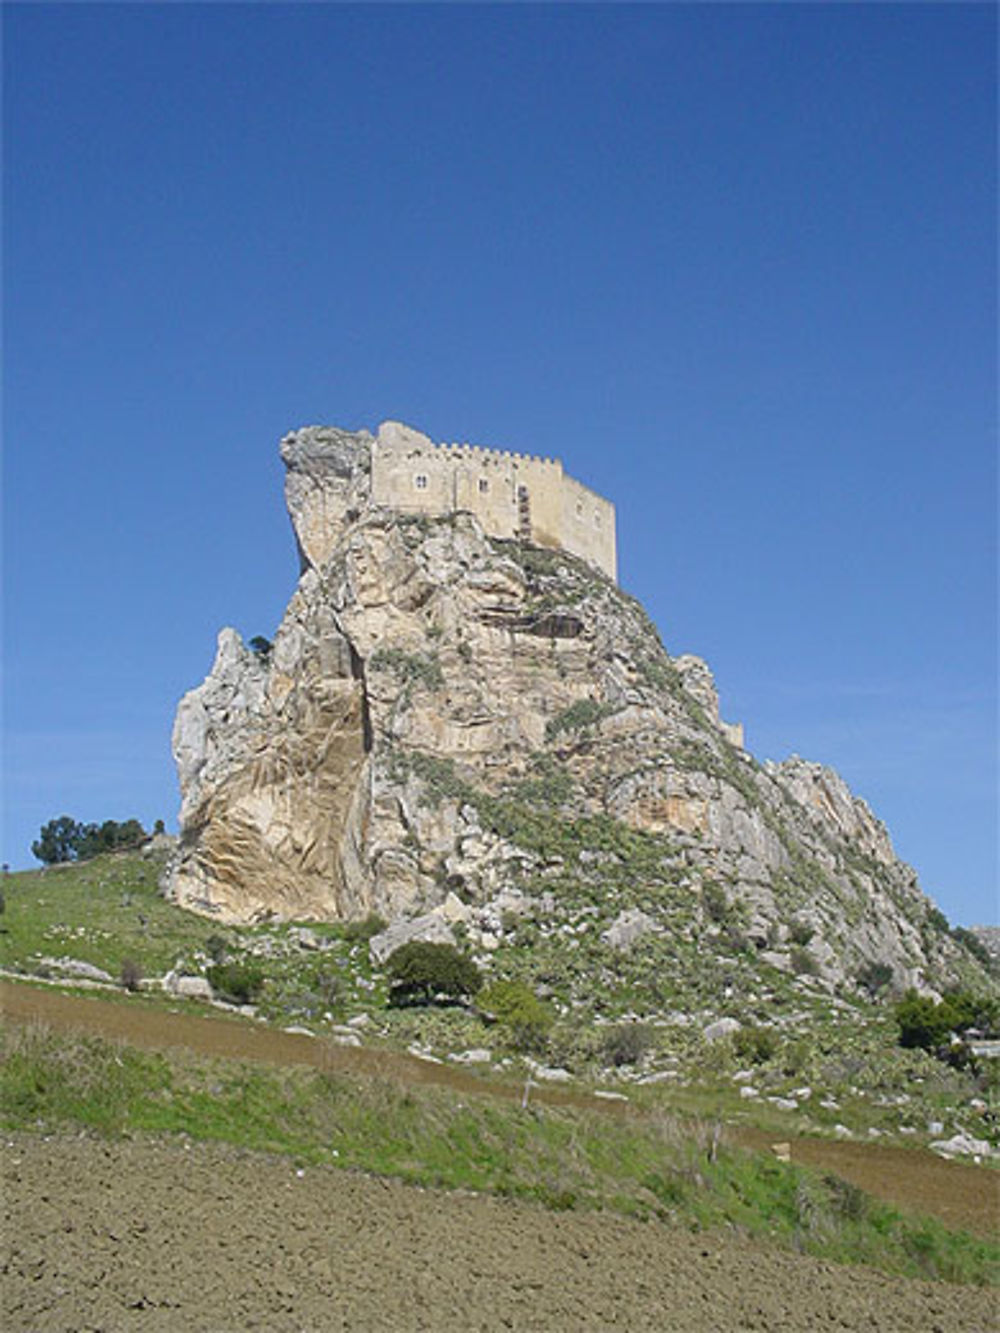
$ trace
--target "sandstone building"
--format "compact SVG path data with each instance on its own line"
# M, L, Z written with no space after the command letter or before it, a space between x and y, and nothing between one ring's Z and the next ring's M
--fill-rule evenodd
M565 549L617 580L615 506L564 472L561 461L467 445L433 443L427 436L398 422L385 422L371 443L371 500L374 505L405 513L423 513L435 516L462 511L472 512L490 536L519 539L539 545Z

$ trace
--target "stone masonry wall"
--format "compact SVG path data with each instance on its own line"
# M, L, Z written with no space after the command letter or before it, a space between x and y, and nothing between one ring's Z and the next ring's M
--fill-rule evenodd
M383 423L372 446L371 499L376 505L406 513L424 513L435 516L466 509L475 514L489 535L504 538L523 537L539 545L566 549L616 579L615 509L612 504L563 472L561 461L465 445L436 445L426 436L397 422Z

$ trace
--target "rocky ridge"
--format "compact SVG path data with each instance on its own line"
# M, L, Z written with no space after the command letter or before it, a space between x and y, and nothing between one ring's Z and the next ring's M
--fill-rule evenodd
M226 921L434 917L488 950L513 917L544 911L544 900L583 889L597 905L608 951L645 933L710 939L726 950L749 950L778 969L811 972L833 984L869 962L889 963L897 982L932 990L976 965L894 852L886 828L831 769L797 758L761 765L739 744L740 732L722 721L710 669L693 655L671 658L641 606L600 573L564 552L488 537L471 514L413 517L373 506L368 481L369 434L312 426L283 440L287 501L300 555L301 577L269 650L252 651L232 628L221 631L213 670L179 705L173 740L182 793L179 846L167 874L168 893L180 904Z

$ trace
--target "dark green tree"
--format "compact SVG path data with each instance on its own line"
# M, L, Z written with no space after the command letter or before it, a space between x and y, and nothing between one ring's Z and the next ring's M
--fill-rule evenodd
M84 835L84 826L66 814L50 821L41 828L39 839L32 843L32 854L46 865L69 862L77 858L80 841Z
M429 1003L437 997L457 999L475 994L481 987L481 976L474 962L451 945L424 941L412 941L398 948L389 958L386 969L390 980L390 1004L397 1005L412 1003Z

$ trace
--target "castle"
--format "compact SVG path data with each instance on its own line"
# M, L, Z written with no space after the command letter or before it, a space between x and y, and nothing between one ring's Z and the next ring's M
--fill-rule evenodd
M580 558L617 580L615 509L611 503L565 473L560 460L458 444L436 444L416 430L396 422L384 422L371 444L371 500L374 505L406 513L438 516L459 511L473 512L489 535L502 538L516 538L542 546L560 548Z

